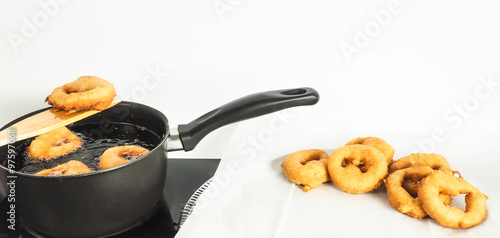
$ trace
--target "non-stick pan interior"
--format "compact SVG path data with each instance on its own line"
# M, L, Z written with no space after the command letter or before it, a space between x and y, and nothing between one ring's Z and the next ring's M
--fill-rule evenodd
M151 107L136 103L124 101L108 109L89 117L69 125L67 127L71 129L76 129L83 136L96 139L101 138L106 138L110 135L114 135L114 137L121 137L116 135L120 133L125 137L131 135L125 135L129 132L123 130L124 127L133 128L137 128L137 131L144 130L153 136L158 138L151 138L155 143L147 148L151 150L164 143L168 134L168 120L161 112ZM24 151L32 139L28 139L23 141L19 141L13 144L17 151L16 162L15 167L17 171L21 168L26 168L23 164ZM7 168L6 162L8 149L6 145L0 148L0 166ZM4 127L6 128L15 123L38 112L36 111L15 120ZM149 135L146 132L141 134ZM80 128L88 128L83 130Z
M162 113L155 109L145 105L124 101L114 106L97 114L74 123L74 125L99 124L100 128L104 132L110 129L110 123L116 122L127 123L143 127L149 129L162 138L165 138L168 134L168 120Z

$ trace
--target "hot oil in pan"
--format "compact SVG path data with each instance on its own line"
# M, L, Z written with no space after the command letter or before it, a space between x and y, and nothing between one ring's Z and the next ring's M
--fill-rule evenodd
M68 128L82 140L82 147L76 151L49 161L39 161L28 158L26 150L33 139L26 140L21 146L17 147L18 154L22 154L24 159L20 171L26 173L33 174L42 170L54 167L72 160L77 160L82 162L88 166L91 170L95 171L99 170L99 163L102 153L107 149L115 146L132 145L140 146L151 150L157 146L161 141L160 137L149 129L130 124L114 123L104 128L98 124L75 126L68 126Z

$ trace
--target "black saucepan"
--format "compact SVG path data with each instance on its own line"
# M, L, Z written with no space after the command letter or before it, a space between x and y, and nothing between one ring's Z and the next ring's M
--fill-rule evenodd
M139 130L146 128L158 135L159 142L148 154L123 165L105 170L98 170L87 174L67 176L39 176L17 171L9 170L8 161L9 154L7 146L0 147L0 178L8 195L13 194L16 215L22 219L23 225L42 236L57 237L101 237L120 233L134 227L148 219L153 213L163 194L167 164L167 151L180 150L191 151L200 140L213 130L228 124L270 113L290 107L316 104L320 98L316 90L309 88L298 88L296 89L280 90L257 93L238 99L209 112L188 124L179 125L177 129L169 129L168 121L164 114L153 108L136 103L124 101L113 107L68 126L69 128L84 125L93 125L100 130L89 132L95 136L104 136L108 133L116 133L113 124L117 123L133 125ZM22 166L23 158L22 153L17 153L14 166ZM2 129L8 128L16 122L45 109L42 109L11 122ZM11 145L21 147L22 140Z

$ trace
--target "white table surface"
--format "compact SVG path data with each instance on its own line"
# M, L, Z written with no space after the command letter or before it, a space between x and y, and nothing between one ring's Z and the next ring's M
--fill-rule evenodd
M500 155L496 150L500 133L451 139L449 144L440 146L431 152L441 154L446 158L453 170L459 171L465 179L478 188L490 198L486 201L488 214L486 219L479 225L473 228L458 230L442 227L434 220L427 217L419 220L400 213L390 205L385 187L362 194L351 194L341 191L331 182L325 183L307 192L303 192L303 187L295 185L285 177L280 166L285 156L293 152L305 149L323 149L329 153L357 136L369 136L369 134L342 134L327 125L331 120L313 107L290 109L240 124L233 135L211 184L197 201L194 211L180 230L176 237L274 237L278 238L299 237L329 238L334 237L457 237L496 237L500 231L500 191L496 182L496 171L500 163ZM415 152L420 151L414 137L380 133L376 135L385 140L395 148L394 160ZM451 205L465 209L464 195L455 196ZM287 123L281 120L287 114ZM311 126L311 117L316 118Z
M261 91L309 86L318 90L322 98L317 105L294 111L310 115L299 120L310 127L300 129L289 125L288 129L300 138L303 134L314 139L316 133L336 135L339 142L354 136L370 135L390 138L395 144L402 143L395 138L404 138L405 153L415 150L456 153L455 162L460 169L469 171L469 177L494 193L491 176L496 174L500 126L500 27L497 1L377 1L246 1L242 0L140 1L60 1L54 0L4 1L0 2L0 79L2 90L0 97L0 124L4 125L17 117L48 105L43 100L54 88L84 75L94 75L107 79L115 85L119 97L154 107L165 113L173 126L190 121L210 110L238 97ZM205 138L193 152L174 152L170 157L187 158L219 158L231 153L231 138L251 123L245 122L219 129ZM291 149L291 141L286 150L273 152L282 156ZM481 139L488 138L485 143L471 143ZM477 159L478 153L489 160Z

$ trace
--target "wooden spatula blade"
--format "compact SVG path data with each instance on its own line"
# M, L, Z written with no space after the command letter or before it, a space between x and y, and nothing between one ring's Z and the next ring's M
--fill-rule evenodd
M8 142L9 136L8 129L15 129L15 141L19 141L39 135L70 124L100 112L97 110L93 110L70 112L55 108L49 109L22 120L14 124L8 128L0 132L0 146L6 145ZM118 104L121 100L115 99L106 109Z

